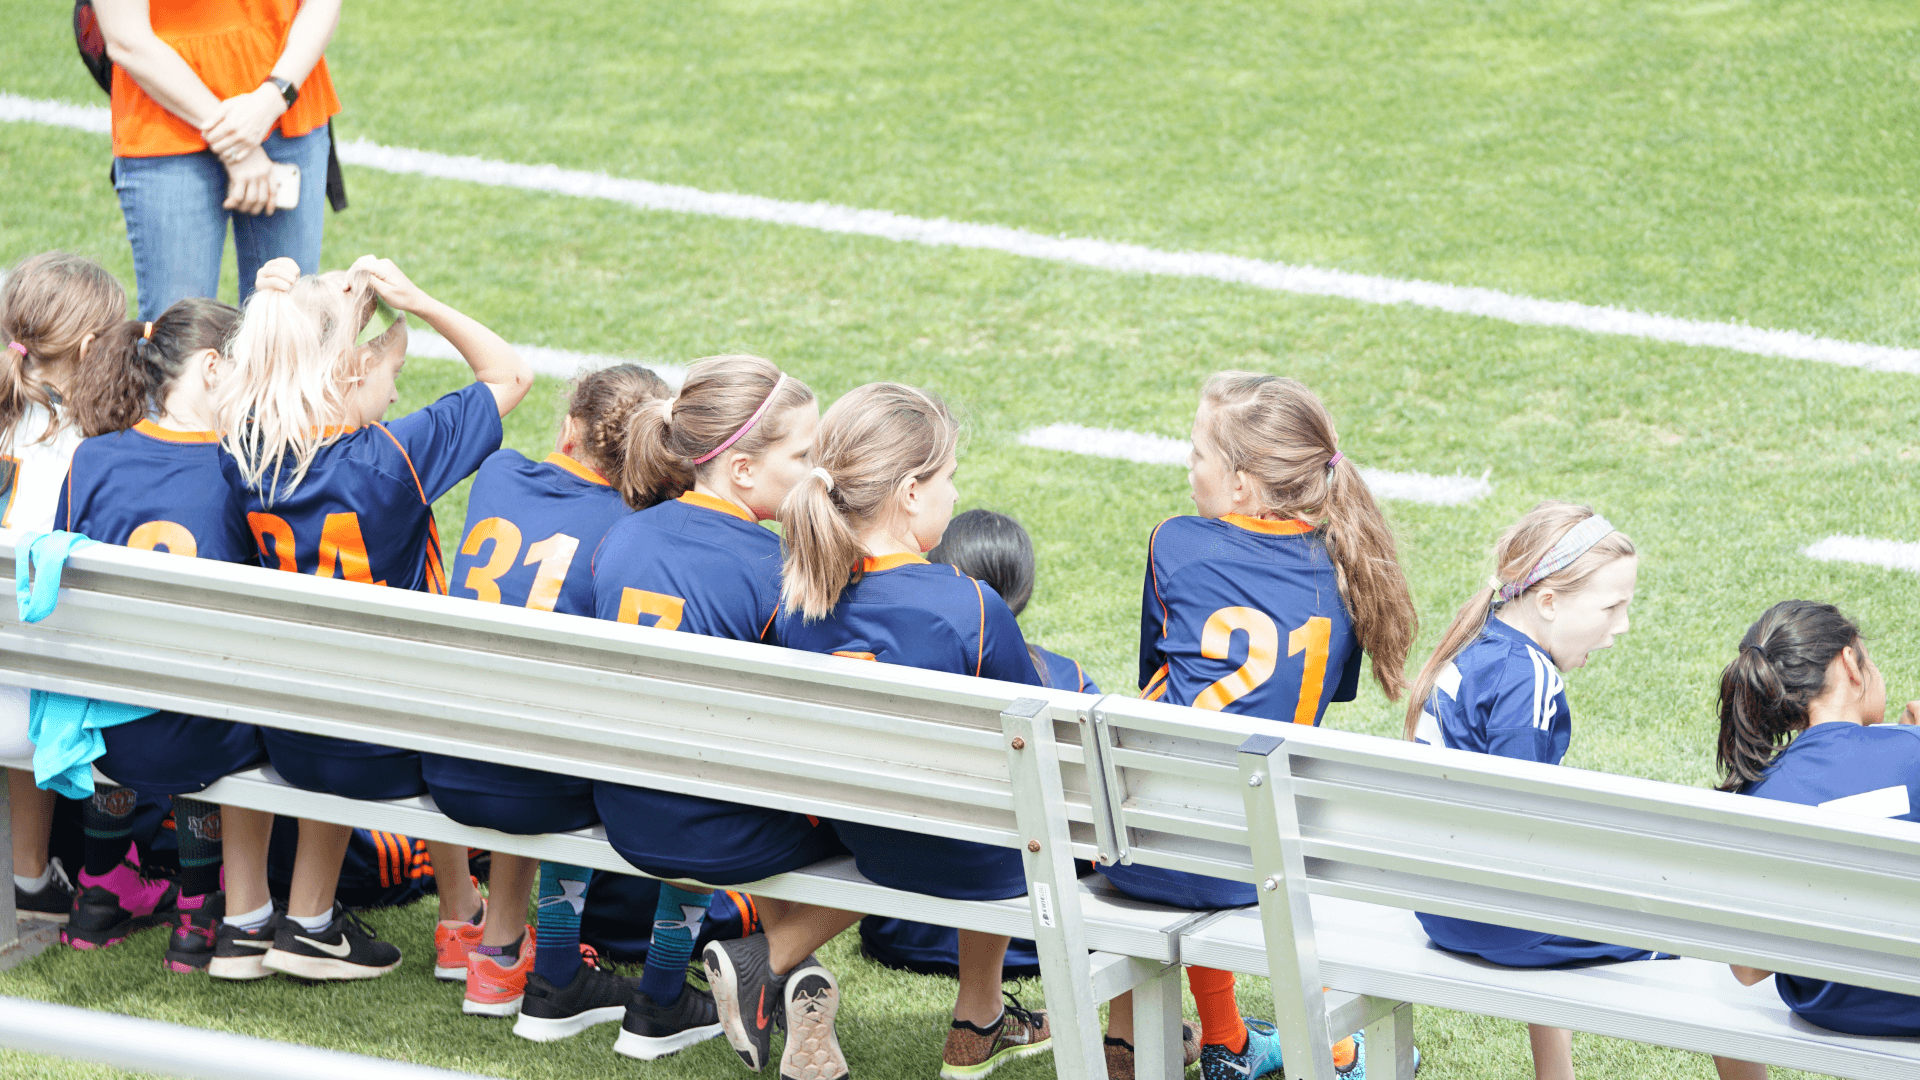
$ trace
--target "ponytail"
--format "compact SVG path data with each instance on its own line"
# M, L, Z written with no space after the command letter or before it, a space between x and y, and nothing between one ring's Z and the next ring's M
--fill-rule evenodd
M1596 516L1592 508L1552 500L1540 503L1500 535L1494 547L1495 578L1472 595L1459 610L1414 683L1405 719L1404 738L1414 741L1419 722L1442 671L1479 637L1492 613L1510 600L1501 599L1502 588L1514 582L1526 585L1510 597L1514 599L1538 588L1567 593L1579 590L1597 569L1616 559L1636 554L1629 537L1617 531L1608 533L1570 563L1528 583L1529 578L1559 540L1583 522Z
M704 358L692 364L678 394L634 414L623 453L630 490L623 490L632 505L647 505L672 499L693 488L699 477L721 464L727 451L755 457L787 436L790 410L814 402L814 394L804 382L783 374L773 362L754 356L735 354Z
M1841 651L1853 648L1864 666L1867 655L1857 626L1832 605L1793 599L1774 604L1743 635L1737 655L1722 673L1719 701L1720 728L1716 761L1724 777L1719 789L1738 793L1761 779L1780 751L1809 722L1808 705L1825 690L1828 667Z
M657 410L658 404L672 394L666 383L654 372L640 365L623 364L583 374L574 383L565 414L574 421L583 462L599 472L633 509L643 509L653 503L646 490L636 483L629 453L632 432L643 415Z
M897 383L874 383L857 388L839 399L824 415L816 436L813 471L789 492L779 511L785 553L781 606L808 621L822 619L833 610L845 588L858 577L866 549L856 532L883 517L906 479L928 480L957 455L958 424L944 403L930 394Z
M207 350L223 352L239 321L238 309L211 299L189 298L177 302L152 323L126 319L95 342L65 395L70 419L88 437L132 427L163 401L167 390L183 372L189 357Z
M126 292L115 278L91 258L57 251L32 256L15 265L0 288L0 357L0 453L29 441L50 439L66 421L63 410L56 407L38 366L80 362L83 344L90 335L99 339L127 317ZM38 434L16 431L26 412L35 405L47 410L49 422Z
M1406 688L1405 663L1418 629L1418 617L1397 553L1394 535L1355 465L1339 452L1332 419L1316 396L1297 380L1230 370L1210 377L1202 393L1202 406L1209 421L1207 437L1222 453L1231 471L1244 472L1262 487L1264 509L1320 524L1340 596L1350 616L1358 642L1371 659L1373 675L1389 700L1398 700Z

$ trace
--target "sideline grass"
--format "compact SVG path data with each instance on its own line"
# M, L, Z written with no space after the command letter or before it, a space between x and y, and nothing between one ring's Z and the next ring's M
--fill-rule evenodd
M1300 261L1914 345L1920 270L1912 189L1916 123L1906 56L1920 13L1866 2L1381 4L905 6L859 2L646 4L479 2L349 7L331 58L347 104L346 136L735 190ZM1017 447L1019 431L1060 420L1183 436L1201 379L1229 365L1296 374L1324 396L1354 459L1381 468L1492 474L1493 496L1467 507L1389 506L1425 626L1416 663L1478 580L1494 533L1542 496L1596 502L1645 553L1632 633L1568 683L1577 728L1569 765L1699 785L1711 776L1711 683L1741 630L1767 603L1793 594L1833 600L1867 625L1896 698L1920 696L1910 574L1807 561L1799 546L1832 533L1920 539L1912 500L1920 380L1448 316L1034 263L988 252L939 251L349 169L354 208L328 220L327 265L370 251L394 257L431 291L516 340L674 362L739 349L774 357L829 399L866 380L892 377L941 390L968 418L961 501L1016 513L1034 533L1042 565L1028 635L1080 660L1107 689L1131 687L1144 538L1155 521L1187 507L1181 472ZM55 953L0 978L0 990L100 1007L522 1075L584 1075L624 1066L604 1050L532 1052L464 1017L417 973L349 991L262 988L255 996L160 978L155 938L102 954ZM100 136L0 124L0 261L55 246L91 253L131 283L130 260ZM950 989L855 961L840 944L833 961L850 981L849 1051L864 1076L925 1077ZM62 10L1 0L0 90L93 103L101 99L72 58ZM1518 1026L1424 1008L1418 1034L1433 1079L1531 1076ZM1575 1042L1582 1071L1653 1077L1710 1076L1705 1057L1585 1037ZM546 379L508 423L508 443L536 455L549 446L560 384ZM1327 714L1330 725L1392 736L1401 711L1372 690ZM461 383L457 365L415 360L402 380L403 412ZM378 916L422 965L430 913ZM732 1074L694 1053L659 1075ZM438 507L450 541L464 515L463 489ZM1263 985L1244 981L1247 1011L1267 1008Z

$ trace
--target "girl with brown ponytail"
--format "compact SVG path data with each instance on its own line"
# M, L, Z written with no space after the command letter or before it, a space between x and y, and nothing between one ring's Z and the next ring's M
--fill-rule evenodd
M1407 738L1421 743L1554 764L1562 760L1571 739L1571 720L1561 672L1577 669L1629 629L1628 611L1637 581L1638 558L1630 540L1588 507L1550 501L1539 504L1501 535L1494 548L1495 576L1463 605L1415 683L1406 718ZM1544 968L1584 961L1654 959L1656 955L1643 950L1423 913L1417 915L1435 945L1511 967ZM1566 1029L1529 1025L1536 1075L1539 1080L1572 1080L1571 1035Z
M1356 698L1364 654L1371 654L1373 676L1391 701L1405 690L1404 662L1418 625L1391 531L1354 463L1342 452L1332 419L1315 395L1295 379L1229 370L1207 380L1193 425L1188 477L1197 514L1167 519L1150 536L1142 606L1139 677L1145 698L1298 724L1318 725L1329 703ZM1279 1042L1272 1025L1240 1016L1231 972L1193 967L1187 973L1201 1015L1200 1056L1205 1074L1255 1078L1281 1067ZM1255 903L1253 886L1158 867L1099 867L1121 889L1136 898L1199 910ZM1109 1046L1128 1044L1132 1034L1130 998L1120 998L1110 1011ZM1335 1065L1349 1069L1361 1050L1356 1040L1343 1040L1334 1049Z
M512 449L498 449L481 463L468 496L466 533L449 574L449 595L581 617L593 616L593 557L610 528L648 502L635 496L627 454L628 434L638 415L671 394L662 378L642 366L625 364L587 373L576 380L551 454L537 462ZM463 959L451 951L436 967L436 977L466 983L462 1009L466 1014L507 1017L521 1013L528 974L541 968L549 981L566 982L582 963L577 938L569 942L549 918L536 948L525 919L541 861L496 851L492 854L489 902L480 925L460 922L447 928L450 940L471 950ZM558 833L590 827L598 821L589 781L498 763L422 752L422 778L441 811L462 824L518 835ZM568 880L587 880L582 869Z
M1887 697L1886 681L1870 658L1857 626L1832 605L1791 599L1772 606L1747 631L1721 678L1719 763L1724 775L1723 790L1872 817L1920 821L1920 712L1920 701L1907 703L1898 725L1884 725ZM1869 1036L1920 1036L1920 997L1783 974L1773 975L1780 998L1800 1018L1834 1031ZM1773 973L1734 965L1734 975L1751 986Z

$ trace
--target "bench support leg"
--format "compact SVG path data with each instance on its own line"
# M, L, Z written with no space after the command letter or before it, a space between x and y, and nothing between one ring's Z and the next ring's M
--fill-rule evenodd
M1107 1080L1103 1039L1072 855L1060 765L1049 706L1040 699L1022 698L1010 705L1001 717L1008 753L1016 820L1026 842L1022 852L1029 886L1035 938L1046 992L1056 1074L1064 1080Z
M1411 1004L1402 1002L1395 1004L1377 1020L1366 1027L1366 1069L1368 1080L1414 1080L1413 1010ZM1368 1005L1383 1004L1376 999L1370 999Z
M1239 756L1250 844L1276 1011L1276 1023L1290 1079L1335 1080L1323 985L1318 966L1316 941L1306 881L1288 751L1281 737L1255 734L1241 746Z
M1180 1080L1184 1073L1182 1029L1183 967L1175 964L1132 990L1136 1080Z

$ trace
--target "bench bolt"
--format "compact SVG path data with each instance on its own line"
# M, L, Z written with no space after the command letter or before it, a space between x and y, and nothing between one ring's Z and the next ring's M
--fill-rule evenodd
M1024 750L1026 744L1023 737L1015 736L1011 742L1012 749L1017 751Z
M1248 782L1248 787L1260 787L1263 783L1263 775L1256 773L1249 777Z
M1041 843L1037 840L1029 840L1027 847L1030 853L1039 853L1041 850Z
M1271 892L1277 890L1279 884L1276 878L1272 877L1268 877L1262 883L1262 888L1266 891Z

